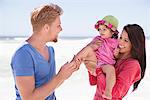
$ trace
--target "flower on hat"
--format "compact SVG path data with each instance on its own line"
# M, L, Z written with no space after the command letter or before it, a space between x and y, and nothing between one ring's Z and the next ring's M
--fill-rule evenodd
M105 25L110 29L116 33L119 33L117 29L118 25L118 21L114 16L110 15L107 15L109 16L105 16L102 20L100 20L95 24L95 28L98 30L100 25Z
M101 20L97 22L99 23L97 24L99 24L103 25L105 22L105 20Z
M108 26L107 27L111 29L113 26L112 24L108 24Z

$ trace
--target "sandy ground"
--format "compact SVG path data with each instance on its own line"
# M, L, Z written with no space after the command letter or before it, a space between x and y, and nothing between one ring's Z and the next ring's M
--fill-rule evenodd
M86 69L84 65L82 64L79 71L76 72L56 90L56 95L58 100L92 100L93 96L94 96L95 90L96 87L92 87L89 85L88 78L88 74ZM18 46L18 44L23 40L12 41L8 40L10 41L0 41L0 86L0 98L2 98L2 100L14 100L15 98L14 80L13 79L10 66L10 62L11 56L15 50ZM57 72L62 65L67 61L69 61L72 59L73 55L77 53L80 49L88 43L91 39L86 39L82 40L60 40L58 43L54 44L49 44L52 45L55 49L56 62ZM149 94L150 92L150 62L148 62L150 58L150 53L149 55L148 51L150 51L150 41L147 41L147 67L145 78L144 78L139 86L138 90L132 93L131 92L131 88L128 94L124 99L125 100L149 100L150 96Z

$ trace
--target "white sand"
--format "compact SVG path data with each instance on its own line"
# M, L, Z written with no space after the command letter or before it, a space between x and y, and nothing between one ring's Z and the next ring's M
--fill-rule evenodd
M83 63L79 71L74 73L69 79L56 90L56 95L58 100L92 100L93 97L95 92L95 87L91 87L88 82L88 76L87 71ZM18 42L10 41L4 42L0 41L0 64L1 62L0 71L0 98L2 98L2 100L13 100L15 99L15 95L14 82L11 72L11 69L9 65L11 56L15 50L21 40L18 40ZM91 39L85 39L83 40L60 40L58 43L54 44L49 44L51 45L55 48L56 62L57 71L66 61L70 61L72 59L73 55L77 53L80 49L88 43ZM150 62L147 61L147 66L146 75L139 86L138 90L132 93L128 92L130 93L123 99L126 100L149 100L150 97L149 92L150 94L150 67L149 69ZM147 51L150 51L150 45L150 41L147 41ZM150 54L147 53L147 59L148 59L150 59Z

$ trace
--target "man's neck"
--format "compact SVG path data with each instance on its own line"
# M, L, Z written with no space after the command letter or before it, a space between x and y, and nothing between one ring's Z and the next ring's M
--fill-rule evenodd
M28 42L34 47L36 47L34 48L41 50L39 49L44 49L46 45L46 41L44 41L44 40L41 35L40 37L38 34L34 34L33 32L33 35L26 41Z

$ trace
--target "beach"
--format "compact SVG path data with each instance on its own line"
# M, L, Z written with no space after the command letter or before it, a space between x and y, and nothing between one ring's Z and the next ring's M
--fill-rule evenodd
M15 100L15 94L14 81L10 64L11 60L11 58L13 54L19 45L21 45L25 39L26 38L19 38L21 39L5 40L0 40L0 96L1 100ZM58 88L56 90L56 96L58 100L92 100L94 96L96 87L94 86L90 86L88 80L88 75L87 70L84 65L83 63L80 67L79 71L76 72ZM70 61L76 53L82 49L85 46L92 40L92 38L76 39L68 39L62 38L64 39L59 39L58 43L48 43L48 45L50 45L54 47L55 51L55 55L57 72L58 72L61 66L68 61ZM147 61L147 67L144 79L141 82L137 90L136 91L131 93L132 87L130 90L127 95L123 100L149 100L150 96L149 94L150 92L150 61L150 52L149 54L150 48L150 40L146 40Z

